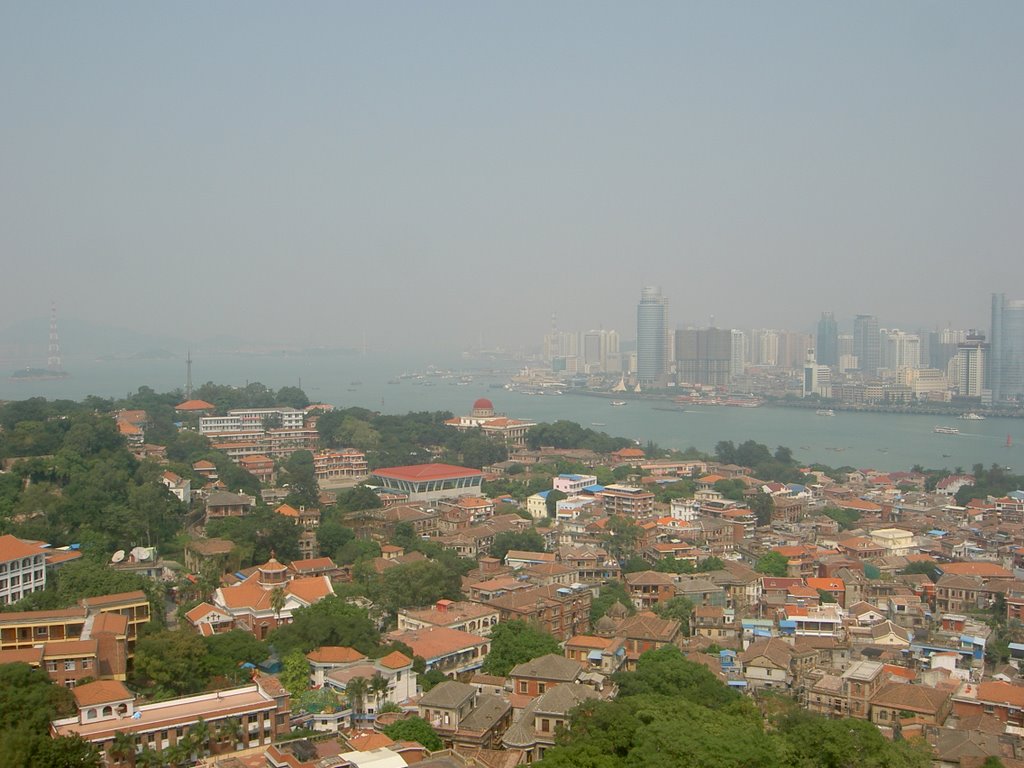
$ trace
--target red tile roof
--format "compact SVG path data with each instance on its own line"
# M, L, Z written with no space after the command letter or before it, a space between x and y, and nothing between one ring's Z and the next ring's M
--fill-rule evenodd
M175 407L175 411L195 411L214 410L215 406L203 400L192 399L181 403Z
M430 463L418 465L391 467L374 470L373 474L381 477L416 482L454 478L483 476L479 470L459 466L436 463Z

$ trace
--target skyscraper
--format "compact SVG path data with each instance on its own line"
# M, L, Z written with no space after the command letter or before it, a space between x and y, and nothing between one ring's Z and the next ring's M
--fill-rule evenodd
M660 287L643 287L637 310L637 370L638 380L641 385L650 386L663 380L668 370L667 341L667 300L662 295Z
M880 366L880 331L878 319L872 315L857 315L854 320L854 353L857 357L860 370L867 376L873 378L877 376L877 371Z
M677 378L678 383L698 384L722 387L729 385L732 363L732 330L709 328L707 329L678 329L675 335L675 355Z
M959 396L964 397L983 397L983 392L987 385L984 376L988 347L982 334L972 332L965 340L958 345L956 359L956 368L957 378L955 382Z
M838 365L838 326L832 312L823 312L819 321L817 329L816 362L821 365L834 366Z
M1007 300L1005 294L993 294L990 342L989 387L992 391L993 402L1024 397L1024 300Z

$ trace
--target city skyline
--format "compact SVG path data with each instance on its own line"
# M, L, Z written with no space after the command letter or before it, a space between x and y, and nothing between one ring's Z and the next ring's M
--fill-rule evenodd
M511 347L536 343L555 311L563 328L631 328L637 287L657 284L672 298L674 323L809 329L821 311L874 315L893 328L983 326L989 292L1024 282L1019 215L1024 110L1012 94L1024 57L1014 33L1024 21L1020 4L891 6L653 4L641 9L610 5L390 7L313 3L301 14L259 2L244 9L201 5L141 6L115 2L75 9L45 4L8 4L0 13L0 89L4 94L1 252L0 329L45 313L52 299L67 322L126 327L190 340L225 334L259 342L399 349L429 345Z

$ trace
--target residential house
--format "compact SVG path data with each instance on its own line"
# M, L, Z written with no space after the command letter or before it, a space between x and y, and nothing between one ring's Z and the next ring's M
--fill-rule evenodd
M577 682L583 674L583 663L558 654L551 653L520 664L514 667L509 674L514 694L533 698L560 684Z
M424 659L426 663L425 671L436 669L451 677L479 669L490 649L490 640L486 637L443 627L426 627L428 628L393 632L388 635L390 641L404 643L410 647L415 655Z
M505 698L480 692L473 686L452 680L440 683L421 697L418 703L419 715L430 724L445 744L491 749L499 747L501 736L512 722L512 706Z
M397 627L399 631L422 629L432 627L443 627L468 633L485 634L499 621L499 609L474 602L463 601L439 600L431 607L419 609L399 609L397 617Z
M555 745L557 735L569 725L569 712L586 701L598 698L598 693L591 687L569 682L549 690L531 701L523 710L518 720L507 730L502 739L502 745L507 749L523 750L527 764L542 760L546 751Z
M625 576L626 587L633 603L638 610L649 610L655 606L676 596L676 588L675 581L671 574L649 570L630 573Z

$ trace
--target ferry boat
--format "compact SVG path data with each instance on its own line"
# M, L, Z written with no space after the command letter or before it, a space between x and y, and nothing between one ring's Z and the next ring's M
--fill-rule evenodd
M956 427L941 426L937 426L932 430L936 433L943 434L959 434L960 430Z
M821 416L834 416L835 414L833 409L819 409L816 411L816 415Z
M958 418L964 420L970 420L974 421L981 420L985 420L985 416L972 412L968 412L960 415Z
M626 401L618 400L614 400L612 401L611 402L611 406L616 407L628 405Z

